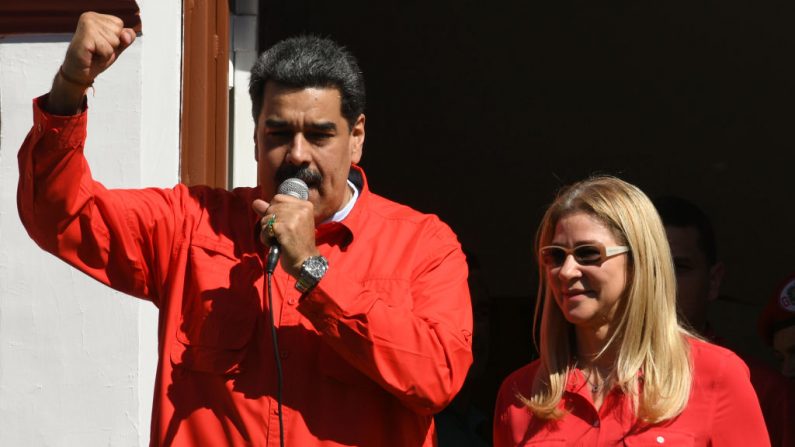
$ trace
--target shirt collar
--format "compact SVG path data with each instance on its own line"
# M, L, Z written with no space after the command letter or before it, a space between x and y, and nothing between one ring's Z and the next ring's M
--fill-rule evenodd
M352 196L343 208L338 211L333 215L322 223L335 222L342 222L348 215L353 208L359 195L359 191L352 181L348 178L347 183L352 191Z
M353 186L355 193L355 197L350 200L343 209L336 213L329 221L321 223L316 229L316 241L318 244L323 243L340 244L342 247L346 247L354 241L354 237L361 227L363 219L362 211L367 205L370 199L370 194L367 180L364 171L358 165L352 164L348 178L348 183ZM344 214L341 220L335 219L340 214Z

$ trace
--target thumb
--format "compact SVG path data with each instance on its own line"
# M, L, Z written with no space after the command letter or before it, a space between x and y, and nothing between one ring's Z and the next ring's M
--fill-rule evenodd
M270 206L269 202L259 199L255 199L252 204L252 209L261 217L267 215L267 210Z

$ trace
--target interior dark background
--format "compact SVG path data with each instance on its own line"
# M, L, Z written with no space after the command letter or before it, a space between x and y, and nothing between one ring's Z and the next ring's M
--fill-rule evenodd
M486 376L479 385L480 403L487 408L499 381L511 370L527 362L531 355L530 328L537 273L532 251L534 233L544 209L560 186L596 173L615 174L639 186L649 195L676 194L696 202L711 216L716 227L720 255L728 267L721 300L709 309L714 327L741 350L769 356L755 335L756 315L778 281L795 269L795 206L793 136L795 93L795 37L791 25L795 4L783 1L668 2L661 4L638 2L481 2L469 1L395 2L280 0L260 3L260 49L299 32L329 36L349 47L359 59L368 84L367 132L363 162L373 192L441 216L457 232L464 247L478 258L491 299L491 352Z

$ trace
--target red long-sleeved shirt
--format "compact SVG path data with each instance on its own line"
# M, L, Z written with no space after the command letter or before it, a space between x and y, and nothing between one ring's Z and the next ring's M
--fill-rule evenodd
M684 411L672 420L638 433L629 433L636 421L630 400L616 388L608 395L599 410L595 408L584 376L578 368L570 372L560 406L571 412L556 422L546 422L535 417L516 397L517 392L529 395L539 362L534 362L512 373L502 384L495 409L494 430L494 447L510 447L530 445L559 446L658 446L763 447L770 445L760 407L750 382L748 368L734 353L721 347L692 339L690 345L693 374L693 382L689 401Z
M258 242L257 218L250 203L260 195L257 188L239 188L232 191L180 185L170 189L109 190L93 180L82 151L86 133L86 111L73 117L50 116L39 108L40 98L34 101L34 124L19 153L18 209L28 233L41 247L102 282L123 292L152 301L159 309L159 358L153 404L151 444L159 446L279 446L276 369L263 280L264 247ZM471 316L465 259L454 233L435 216L425 215L369 192L362 170L354 167L362 179L361 194L344 222L321 224L316 231L318 250L329 260L329 270L317 287L303 299L294 287L295 280L278 267L273 278L273 301L284 380L283 411L286 446L432 446L436 439L431 415L444 407L461 387L471 360Z

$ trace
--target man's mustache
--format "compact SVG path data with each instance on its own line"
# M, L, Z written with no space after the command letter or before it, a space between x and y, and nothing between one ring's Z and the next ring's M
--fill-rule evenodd
M288 164L284 164L278 168L275 176L277 185L280 184L289 178L297 178L305 182L308 187L317 189L321 185L323 178L319 172L306 167L297 166Z

